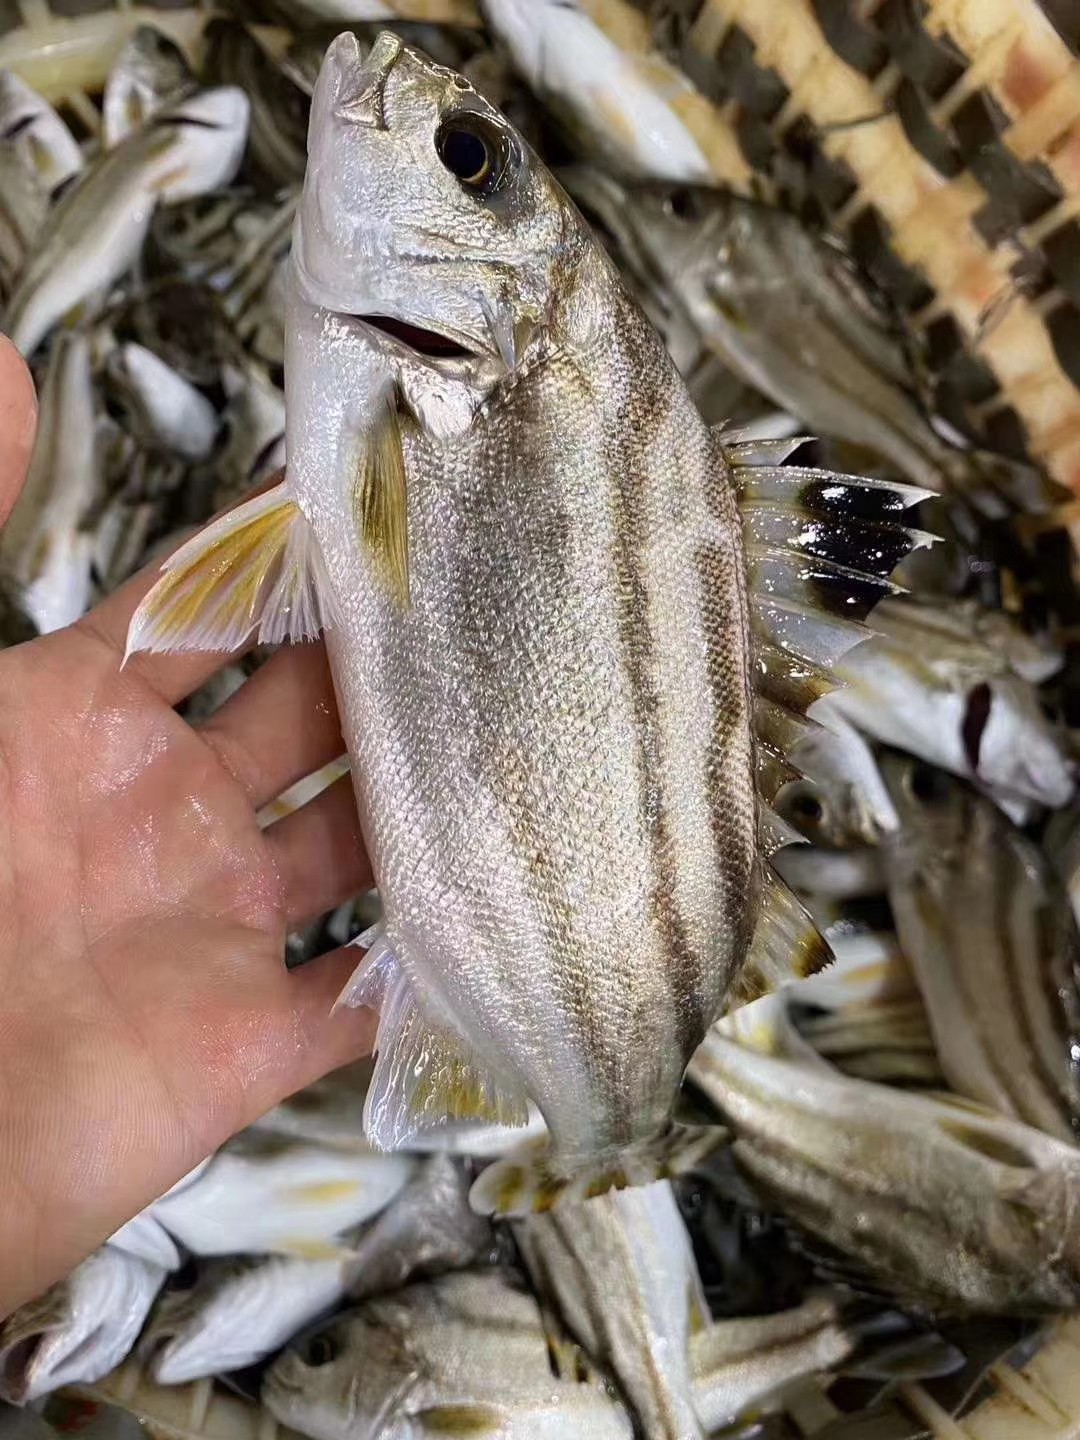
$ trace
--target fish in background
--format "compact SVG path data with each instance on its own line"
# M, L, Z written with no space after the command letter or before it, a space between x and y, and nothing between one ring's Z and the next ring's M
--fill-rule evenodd
M786 832L767 805L797 773L786 757L806 728L801 712L829 686L828 666L866 633L858 621L890 587L886 572L927 537L904 526L904 510L925 496L913 488L779 465L791 443L719 437L703 425L669 358L570 202L514 130L470 85L385 33L366 58L348 33L330 46L313 99L307 177L294 237L287 354L287 479L182 547L132 621L129 651L210 648L327 634L365 834L383 901L384 921L343 1000L381 1008L378 1055L364 1119L372 1143L393 1149L452 1119L523 1123L533 1100L550 1136L484 1171L473 1191L478 1208L511 1212L677 1171L715 1142L708 1129L681 1131L670 1118L686 1062L719 1010L814 968L825 952L805 914L764 862Z
M995 454L964 447L960 436L947 440L932 426L921 401L918 365L889 305L836 240L813 233L794 215L725 190L689 187L634 187L626 192L617 223L633 243L627 255L643 257L645 277L676 294L705 340L731 369L786 411L799 416L813 433L838 438L884 458L914 484L933 491L951 490L967 496L990 515L1006 513L1010 507L1042 512L1054 498L1036 470Z
M668 1181L605 1195L516 1222L512 1228L522 1258L542 1299L550 1305L587 1354L613 1377L641 1431L653 1440L693 1440L704 1435L696 1411L690 1371L689 1345L691 1334L708 1325L708 1311L687 1231Z
M269 1368L262 1387L261 1400L277 1419L318 1440L411 1440L415 1437L474 1433L497 1440L629 1440L634 1432L626 1412L614 1401L580 1350L568 1340L553 1344L537 1301L510 1275L498 1269L446 1276L370 1301L298 1338Z
M107 1243L84 1261L64 1280L13 1313L0 1327L0 1399L22 1406L66 1385L97 1380L115 1368L128 1354L165 1279L167 1269Z
M279 1255L260 1255L201 1260L192 1286L165 1291L138 1345L138 1355L158 1384L173 1385L244 1368L272 1354L306 1326L335 1307L347 1293L343 1257L316 1259Z
M54 207L42 243L33 249L15 284L3 316L3 327L23 354L30 355L58 320L95 296L101 297L129 268L141 251L155 206L228 184L241 162L247 135L249 104L245 94L232 86L201 92L164 107L146 123L100 154Z
M923 995L943 1072L953 1090L1066 1141L1076 1141L1080 1113L1080 932L1060 881L1043 853L988 800L967 785L910 757L890 753L882 765L901 820L900 829L886 841L885 875L900 942Z
M106 364L110 392L126 406L126 429L136 440L192 463L208 458L217 440L219 421L215 408L205 396L151 351L130 341L109 352Z
M101 432L89 334L78 329L59 334L50 352L39 403L37 433L26 482L0 539L0 562L17 589L21 607L40 633L49 633L77 620L90 604L95 537L87 522L102 495Z
M900 749L975 783L1021 824L1039 807L1064 807L1075 793L1076 767L1063 731L1054 727L1042 709L1036 685L1059 669L1061 657L1032 639L1005 615L990 613L974 602L939 601L910 596L889 598L874 610L873 637L843 657L836 668L844 684L814 705L811 714L826 723L837 715L874 740Z
M576 3L563 0L482 0L483 13L491 33L509 50L513 63L542 102L564 122L576 145L622 174L639 179L706 183L713 175L709 161L678 111L677 99L693 94L691 85L681 74L654 56L652 65L620 48Z
M254 1129L242 1132L203 1163L199 1173L146 1208L149 1214L192 1253L203 1256L243 1253L281 1253L313 1258L332 1258L347 1249L341 1235L376 1214L397 1196L416 1167L413 1156L373 1153L357 1135L350 1147L310 1144Z
M770 996L719 1021L691 1062L687 1077L713 1103L732 1130L732 1152L738 1168L766 1203L779 1209L809 1235L844 1255L848 1272L932 1314L1038 1315L1075 1309L1080 1301L1080 1153L1072 1146L958 1096L918 1094L845 1076L817 1054L792 1026L784 996Z

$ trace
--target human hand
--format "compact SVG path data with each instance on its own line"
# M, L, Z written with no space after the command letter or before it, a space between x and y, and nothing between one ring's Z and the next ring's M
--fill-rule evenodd
M171 708L221 666L215 656L138 656L120 670L129 618L155 575L139 576L72 627L0 653L0 1317L53 1282L220 1143L287 1095L371 1046L373 1023L368 1011L329 1012L356 959L338 952L290 974L282 963L286 931L353 894L370 880L348 776L301 810L260 832L255 810L297 779L336 757L343 747L323 646L286 647L197 731ZM33 385L15 350L0 336L0 521L7 517L25 477L34 427Z

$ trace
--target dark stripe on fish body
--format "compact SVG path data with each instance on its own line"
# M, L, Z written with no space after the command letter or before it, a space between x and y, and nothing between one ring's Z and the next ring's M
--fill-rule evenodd
M649 589L641 566L648 547L649 523L640 476L634 464L622 463L617 451L614 461L613 507L614 561L617 579L618 624L623 654L623 666L629 682L637 743L637 767L640 779L642 812L650 835L653 882L651 909L662 938L677 1039L687 1057L700 1040L705 1022L703 1003L690 981L704 969L699 957L694 954L675 897L674 860L662 786L659 722L662 699L656 682L657 666L649 618Z

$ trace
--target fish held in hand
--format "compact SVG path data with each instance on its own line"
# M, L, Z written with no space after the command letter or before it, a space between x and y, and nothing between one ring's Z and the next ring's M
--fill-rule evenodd
M826 951L806 915L765 863L789 832L767 807L796 772L785 757L806 728L804 709L831 686L829 667L867 632L859 621L891 587L885 575L923 537L902 522L923 491L779 465L791 446L709 431L669 358L570 201L514 129L461 77L383 34L365 62L352 35L331 45L313 98L307 175L294 238L288 334L287 477L282 485L233 511L176 554L132 621L129 650L227 649L244 641L310 637L325 627L364 832L384 906L384 923L343 1000L380 1007L378 1058L366 1105L366 1131L376 1146L399 1147L450 1118L522 1123L533 1100L551 1137L485 1171L472 1194L478 1208L515 1212L679 1172L718 1139L707 1131L675 1127L671 1114L686 1063L717 1013L821 964Z

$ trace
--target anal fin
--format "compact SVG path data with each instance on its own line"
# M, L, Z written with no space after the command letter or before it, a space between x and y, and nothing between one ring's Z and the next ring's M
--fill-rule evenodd
M391 1151L449 1122L478 1121L507 1126L524 1126L528 1120L527 1098L523 1090L491 1076L469 1053L463 1040L448 1027L436 1027L421 1010L411 982L396 959L380 924L360 938L370 943L368 954L348 983L338 1003L352 1006L379 1005L380 1015L376 1044L376 1061L364 1108L364 1131L371 1145Z

